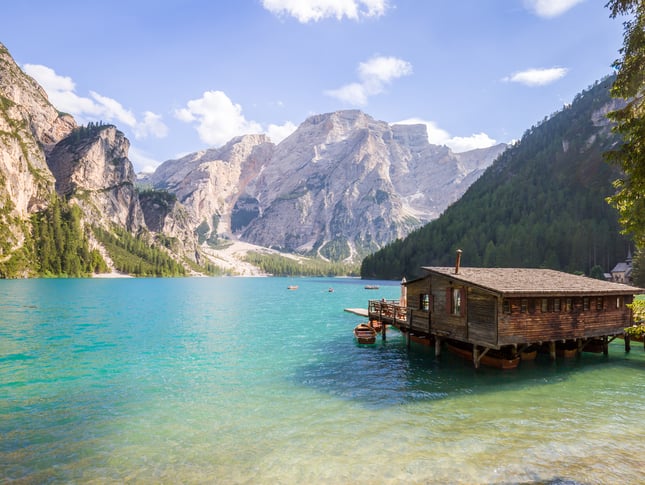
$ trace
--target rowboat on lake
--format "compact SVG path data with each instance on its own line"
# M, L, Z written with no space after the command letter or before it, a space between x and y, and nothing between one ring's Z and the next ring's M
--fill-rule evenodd
M359 344L374 344L376 340L377 331L370 325L365 323L361 323L354 328L354 335L356 339Z

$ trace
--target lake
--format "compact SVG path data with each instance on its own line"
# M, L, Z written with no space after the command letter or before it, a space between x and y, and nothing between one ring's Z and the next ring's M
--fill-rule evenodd
M627 355L621 339L610 344L609 355L586 353L577 358L550 361L545 354L511 372L474 366L446 352L437 360L432 349L413 343L409 349L396 329L372 346L358 346L351 331L362 318L342 311L349 307L367 307L368 299L398 299L401 290L397 282L378 282L379 290L364 290L364 282L355 279L225 278L129 279L0 280L0 482L33 483L328 483L332 484L411 483L550 483L554 484L641 483L645 481L645 356L642 343L634 343Z

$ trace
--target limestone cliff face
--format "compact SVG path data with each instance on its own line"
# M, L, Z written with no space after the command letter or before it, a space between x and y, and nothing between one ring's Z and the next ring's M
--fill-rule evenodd
M205 237L231 233L231 214L239 197L254 180L264 164L270 159L274 146L265 135L247 135L235 138L221 148L194 153L180 159L167 161L158 168L149 180L155 187L172 192L187 209L195 227L201 226Z
M90 128L79 129L54 146L48 157L48 164L56 180L56 191L61 195L74 198L83 209L87 216L92 218L96 223L103 224L108 221L135 233L146 226L134 185L135 175L132 165L127 156L129 142L122 133L112 125Z
M45 207L54 188L54 178L46 165L46 155L49 148L66 135L76 126L72 117L60 113L51 106L44 91L33 79L25 75L16 64L4 46L0 44L0 238L0 261L6 261L16 252L22 249L30 227L25 222L31 214Z
M4 46L0 43L0 263L12 269L11 274L31 274L33 269L26 243L31 227L28 217L47 206L56 192L71 203L80 206L83 212L83 224L99 225L108 228L115 225L137 234L149 234L149 230L135 186L135 174L128 156L129 142L116 127L108 125L78 127L72 117L58 112L50 103L43 89L17 66ZM180 207L167 211L154 205L147 207L151 220L155 220L155 227L167 233L157 235L153 229L151 237L173 246L171 250L180 257L187 256L196 260L194 227ZM180 243L170 244L175 236Z
M195 219L196 224L208 223L208 228L221 236L233 237L262 246L322 256L331 259L359 258L438 216L448 205L456 200L506 146L454 155L448 148L428 144L425 126L389 125L355 109L310 117L289 137L276 146L260 135L236 138L221 149L197 153L164 163L151 178L154 186L174 192Z
M174 252L200 263L200 257L195 236L194 225L185 207L179 203L173 194L162 192L145 192L139 193L139 201L146 225L149 230L161 236L162 243Z
M48 149L68 134L76 125L72 116L61 114L50 104L44 91L35 81L20 70L4 46L0 43L0 176L5 180L0 186L0 194L5 207L11 207L10 213L14 216L22 218L44 207L53 188L54 180L46 165L46 154Z

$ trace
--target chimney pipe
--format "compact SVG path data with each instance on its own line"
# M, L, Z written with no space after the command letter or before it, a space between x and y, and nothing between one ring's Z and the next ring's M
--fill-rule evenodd
M457 252L456 257L455 274L459 274L460 264L461 260L462 250L461 249L457 249L456 254Z

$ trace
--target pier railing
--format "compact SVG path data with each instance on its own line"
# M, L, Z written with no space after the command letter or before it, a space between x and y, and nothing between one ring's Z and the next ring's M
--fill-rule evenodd
M408 319L408 308L400 304L399 300L369 300L368 307L368 315L370 320L375 319L387 324L391 324L397 327L406 326Z

